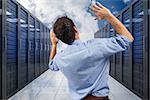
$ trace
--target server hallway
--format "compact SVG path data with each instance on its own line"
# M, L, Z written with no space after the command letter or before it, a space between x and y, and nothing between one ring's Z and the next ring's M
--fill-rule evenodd
M0 100L73 100L81 100L90 98L98 98L114 100L150 100L150 0L0 0ZM94 13L94 8L100 10L102 14L96 16L96 10ZM115 25L122 26L121 32L119 33ZM100 16L105 16L103 21ZM125 50L117 51L121 48ZM94 6L90 8L94 3L96 5ZM133 41L130 37L134 37ZM99 1L102 5L98 4ZM96 99L89 99L92 100L98 100Z
M69 98L69 93L67 87L68 87L67 82L67 80L64 75L60 72L53 72L49 70L48 70L31 83L24 88L13 96L8 99L11 100L71 100L70 96ZM109 79L110 91L111 91L109 96L111 100L127 100L128 97L128 100L141 100L140 98L130 91L129 90L114 79L111 77L109 77Z

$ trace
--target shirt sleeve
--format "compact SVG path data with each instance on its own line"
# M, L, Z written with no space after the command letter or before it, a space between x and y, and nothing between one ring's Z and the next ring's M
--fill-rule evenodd
M56 58L54 56L54 59L50 60L49 63L49 68L53 71L59 71L59 69L56 63Z
M94 42L93 46L94 44L97 51L98 49L97 53L101 53L99 54L103 57L110 56L118 52L125 51L129 45L130 43L131 45L131 41L125 36L116 34L118 35L115 36L110 38L97 39L96 42Z

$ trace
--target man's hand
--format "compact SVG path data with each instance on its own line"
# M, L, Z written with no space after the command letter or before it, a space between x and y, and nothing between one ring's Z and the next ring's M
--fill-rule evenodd
M90 9L91 7L91 12L93 12L98 18L99 19L107 19L105 20L109 19L110 16L112 16L112 13L105 7L99 3L97 1L97 3L91 6Z
M113 27L116 31L117 33L125 36L132 42L134 39L132 35L128 30L115 16L105 7L99 3L98 2L90 7L92 10L92 11L96 16L97 14L98 19L104 19L108 20Z
M58 40L53 31L50 32L50 37L52 44L53 45L57 45L58 41Z

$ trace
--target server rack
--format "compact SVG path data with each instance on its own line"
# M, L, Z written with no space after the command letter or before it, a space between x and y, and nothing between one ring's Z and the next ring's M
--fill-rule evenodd
M18 29L18 25L17 20L18 16L17 15L18 9L17 5L10 1L7 2L6 15L6 23L5 21L6 26L4 31L6 31L4 43L5 47L5 59L4 57L5 61L4 60L6 68L5 71L6 71L5 74L7 76L3 76L4 79L1 81L5 80L6 83L3 83L7 85L3 85L6 87L1 86L4 88L6 88L7 92L6 90L6 95L9 95L10 94L17 89L18 86L17 85L18 81L17 76L18 72L17 74L17 66L18 62L17 57L18 45L17 45ZM3 91L2 92L3 94Z
M144 83L143 75L144 73L144 68L143 70L144 64L143 65L144 59L144 54L143 54L144 52L143 47L144 49L143 45L144 46L143 40L144 34L144 23L142 19L143 19L143 14L139 15L142 11L143 13L143 2L141 1L139 1L133 5L133 35L135 38L134 42L133 43L133 89L141 95L143 95ZM141 19L141 21L138 21L138 19Z
M45 26L44 29L44 39L43 37L44 43L44 71L45 71L47 67L47 62L46 64L47 60L47 56L46 58L47 54L47 30Z
M21 89L30 82L41 74L40 71L40 67L40 61L44 59L45 58L40 59L40 43L42 42L40 36L42 34L40 30L40 26L42 23L36 18L17 2L14 0L0 0L0 42L0 92L0 99L7 99L15 93ZM50 38L48 38L48 41L50 41ZM45 66L42 62L43 65L41 65L42 66ZM45 26L43 25L43 27L47 27ZM44 72L45 70L41 71ZM44 46L44 41L43 44Z
M119 52L115 54L115 76L117 79L117 80L121 82L122 80L122 69L121 65L122 55L121 57L122 53L120 52ZM123 16L119 15L117 17L121 22L122 20L121 16L122 17ZM116 31L115 34L117 34Z
M115 55L112 55L110 58L111 62L110 63L110 73L113 77L114 76L116 75L115 66ZM110 30L109 28L110 32L110 37L113 37L115 35L115 31L111 25L110 26Z
M127 50L121 53L120 60L120 66L117 65L118 59L117 61L117 56L111 56L110 73L110 75L120 82L120 83L124 85L140 97L145 100L150 99L150 70L149 66L150 58L150 45L149 41L150 35L149 36L150 28L150 1L148 0L134 0L131 4L121 11L121 13L119 14L122 19L122 23L127 27L130 32L131 32L135 39L133 43L129 46ZM110 36L113 36L114 31L110 25ZM120 67L120 70L118 70L118 67ZM119 72L120 74L117 73Z
M2 84L2 27L0 27L0 99L2 96L2 86L1 88ZM0 0L0 26L2 26L2 1Z
M46 62L49 62L49 57L51 50L50 52L51 48L51 44L52 46L50 39L49 40L50 35L50 31L51 30L47 29L48 33L47 34L47 41L48 45L47 43L48 50L47 48L48 52L47 50L48 54L47 55L48 61Z
M35 59L36 57L35 62L35 76L38 77L36 76L40 75L40 33L41 31L40 26L40 22L36 20L36 28L35 41Z
M132 62L132 58L130 57L132 57L130 53L130 47L128 47L127 50L123 51L122 54L122 82L131 88L132 88L132 65L129 63ZM122 15L122 21L126 28L132 33L132 31L131 27L132 27L130 23L132 23L132 19L131 21L132 17L131 19L132 15L131 16L132 12L131 14L132 9L130 8L129 10L129 8L123 12Z
M28 40L29 41L28 44L29 45L28 48L29 46L28 51L29 51L28 54L29 55L28 60L28 69L31 69L29 70L28 71L28 81L32 81L34 79L35 75L35 30L36 32L35 27L35 20L30 14L28 19L29 21L29 26L28 24L29 28L28 32L29 30L29 34L28 37L29 35Z
M49 42L50 35L49 37L50 32L48 28L47 28L46 32L47 30L46 38L47 42L46 40L47 44L46 42L47 46L46 44L47 48L46 51L47 49L47 53L46 56L47 54L46 58L47 56L46 65L46 69L50 68L48 66L50 51L50 45L49 47L50 43L50 40Z
M20 10L20 16L21 14L20 19L20 38L19 36L20 40L20 47L19 45L20 53L19 66L21 66L21 67L18 74L19 76L19 81L20 79L19 83L20 87L23 87L28 81L28 14L22 7Z
M40 24L41 33L40 34L40 73L43 73L43 65L44 61L43 56L44 58L44 52L43 47L44 49L43 36L44 31L43 33L44 28L43 24Z

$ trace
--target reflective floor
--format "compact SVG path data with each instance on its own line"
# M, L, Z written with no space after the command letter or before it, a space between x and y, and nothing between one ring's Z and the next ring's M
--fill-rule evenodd
M48 70L39 77L32 82L20 91L10 98L8 99L11 100L71 100L68 93L67 86L67 81L66 79L61 72L53 72L49 70ZM123 86L111 77L109 79L110 93L109 98L112 100L140 100L140 98L139 98Z

